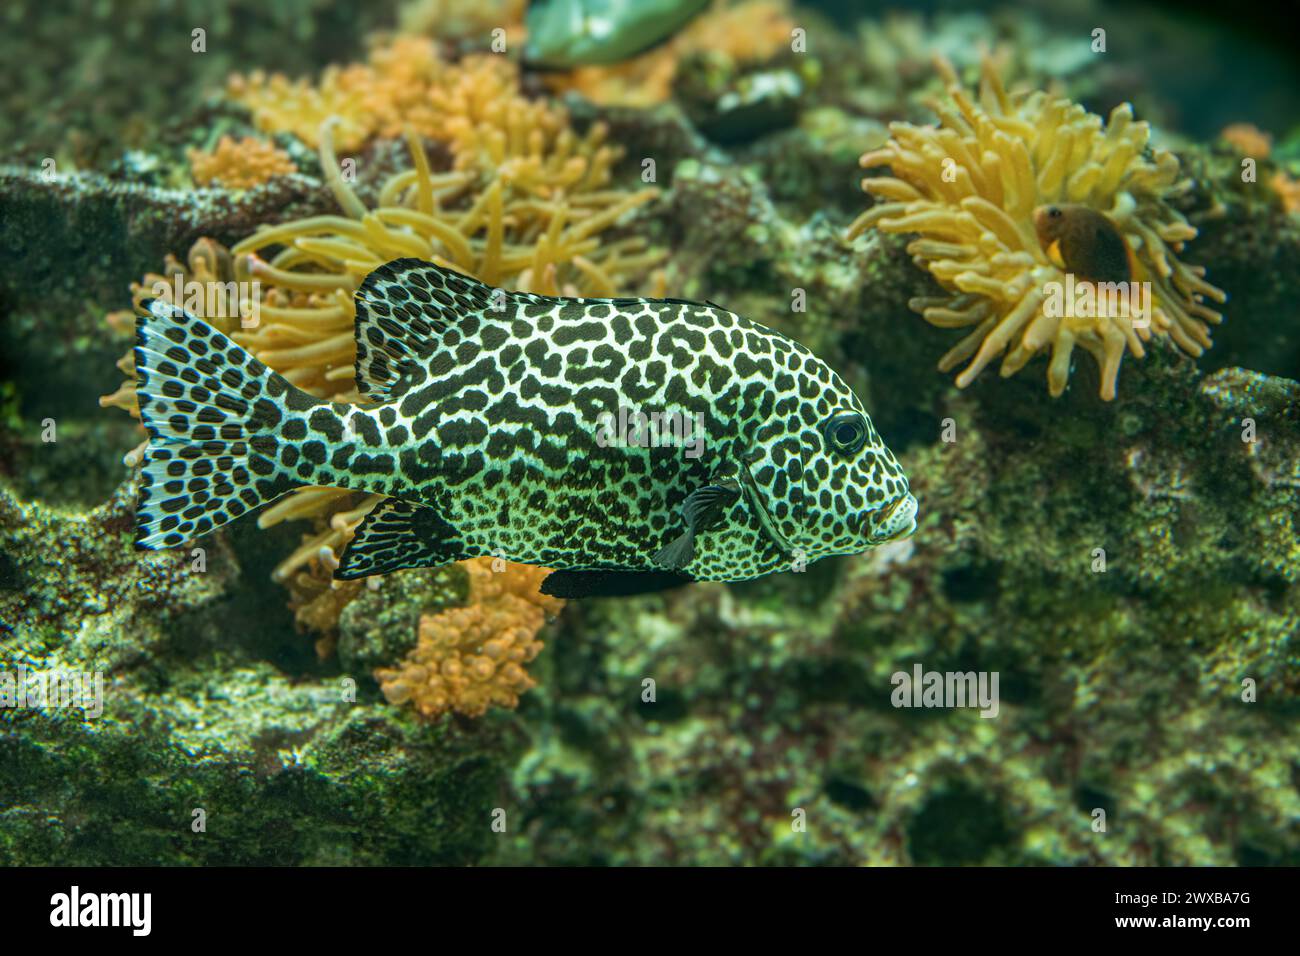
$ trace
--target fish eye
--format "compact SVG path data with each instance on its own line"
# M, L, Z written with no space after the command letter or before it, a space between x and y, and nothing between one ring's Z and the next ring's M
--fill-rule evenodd
M864 417L857 413L848 412L835 415L824 426L823 433L829 446L842 455L852 455L860 451L866 442L868 432Z

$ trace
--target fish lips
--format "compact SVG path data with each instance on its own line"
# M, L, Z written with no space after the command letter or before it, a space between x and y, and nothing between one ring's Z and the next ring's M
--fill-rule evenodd
M911 493L907 493L882 507L866 514L864 524L867 531L870 545L875 546L910 536L916 529L917 500Z

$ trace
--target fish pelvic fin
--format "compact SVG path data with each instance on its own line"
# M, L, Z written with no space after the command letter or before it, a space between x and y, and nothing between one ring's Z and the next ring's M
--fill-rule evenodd
M688 529L662 549L652 558L653 563L670 570L679 571L687 566L694 558L694 540L695 534L693 529Z
M143 301L136 325L135 367L141 420L150 438L144 457L137 502L137 548L151 550L175 547L217 528L305 483L294 481L277 462L275 430L291 408L306 409L318 403L204 321L162 299Z
M447 330L457 329L463 340L473 341L485 320L506 317L513 304L511 293L431 262L415 258L401 258L378 267L367 276L355 294L356 377L359 391L373 401L388 401L425 375L421 360L430 356Z
M471 557L455 528L446 522L436 508L390 497L382 502L365 517L348 545L334 574L335 579L350 580L409 568L436 567Z

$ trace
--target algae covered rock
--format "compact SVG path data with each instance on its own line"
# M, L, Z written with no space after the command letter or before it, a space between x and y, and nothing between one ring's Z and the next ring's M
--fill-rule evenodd
M0 756L8 770L0 784L0 861L7 865L308 864L467 864L485 860L493 848L491 797L515 744L508 719L430 725L383 703L372 684L301 664L287 671L269 662L292 623L274 584L244 578L236 552L222 534L189 551L138 552L134 549L133 490L127 482L103 505L85 513L24 501L0 488ZM371 625L395 632L429 606L452 597L443 571L411 582L411 605L398 598L399 575Z
M35 36L67 35L1 96L21 122L0 177L0 757L0 864L1163 865L1300 864L1300 314L1293 306L1300 222L1275 183L1295 185L1294 141L1242 182L1239 155L1178 136L1153 41L1138 60L1088 49L1086 10L1064 31L1027 18L970 13L839 22L767 2L731 6L722 26L633 62L556 76L518 62L514 22L506 57L488 55L487 9L415 2L362 63L364 32L396 13L389 1L360 12L313 0L281 9L238 2L230 13L197 1L152 33L100 3L85 21L120 43L139 39L157 71L109 65L104 116L85 118L84 81L67 71L94 38L57 17ZM226 257L253 256L279 314L254 351L275 353L335 401L352 401L350 294L375 259L430 255L497 272L493 284L555 293L707 299L799 339L845 378L905 467L921 506L916 535L875 551L741 584L703 584L634 599L570 601L555 623L477 609L466 566L396 572L377 584L332 582L331 569L370 503L336 500L317 512L286 497L266 529L249 519L171 553L134 550L134 472L122 457L145 437L133 418L96 404L129 370L130 316L109 329L103 314L128 305L133 282L190 251L237 244L277 223L289 226ZM930 54L945 53L967 86L978 77L988 39L1017 97L1053 86L1103 113L1127 98L1191 183L1169 188L1169 203L1201 233L1168 232L1229 296L1211 348L1196 360L1158 341L1125 362L1113 402L1102 402L1095 362L1074 361L1059 399L1044 392L1045 355L1009 380L987 372L960 391L935 366L954 340L909 306L943 289L913 258L914 232L845 234L867 204L859 157L886 144L891 119L932 124L926 98L944 88ZM419 706L437 676L465 676L454 627L476 634L488 615L528 652L527 690L503 708ZM254 131L301 170L248 190L196 189L184 155ZM975 697L953 708L919 706L899 688L927 673L972 675ZM214 53L200 62L187 52L191 28L206 25ZM319 120L337 113L354 124L334 141ZM453 36L451 7L475 25ZM12 22L38 19L27 2Z
M1300 809L1294 774L1300 751L1293 715L1300 661L1299 384L1235 369L1200 377L1186 360L1164 353L1145 364L1143 399L1106 405L1083 389L1054 405L1028 399L1033 383L996 382L948 400L934 440L903 456L923 513L916 538L863 558L768 579L760 597L751 586L705 585L666 599L580 610L566 619L538 699L561 735L537 740L515 773L514 790L533 824L510 851L568 863L1193 864L1293 864L1300 860L1293 820ZM897 674L924 670L998 674L997 711L899 709L892 698Z
M165 636L174 619L225 596L240 572L232 554L220 537L190 550L143 555L134 549L134 491L129 482L121 486L109 501L85 514L22 501L0 487L0 551L5 569L0 597L0 617L9 631L4 652L38 657L47 652L66 665L113 669L147 655Z
M682 64L675 83L675 94L683 103L688 115L697 128L716 142L727 144L749 141L765 133L791 125L797 118L806 83L801 71L794 68L773 68L737 73L730 57L703 50L687 58Z
M7 712L0 748L10 772L0 784L0 859L7 865L148 865L185 863L219 865L468 864L483 860L493 846L490 811L497 773L489 754L509 747L491 723L466 730L418 724L376 704L345 704L339 683L308 685L289 681L265 665L211 670L191 679L184 675L162 694L139 686L130 678L114 679L102 717L95 720L29 711Z
M379 667L390 666L399 661L417 645L419 618L434 609L458 604L464 601L468 586L464 570L454 565L443 568L415 569L387 576L382 586L366 590L344 608L339 621L340 633L337 650L341 664L355 675L367 674Z

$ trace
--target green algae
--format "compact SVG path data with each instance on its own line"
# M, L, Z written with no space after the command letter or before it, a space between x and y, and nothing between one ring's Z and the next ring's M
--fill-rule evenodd
M0 657L0 672L101 672L104 682L102 716L53 707L0 709L0 748L8 772L0 786L0 861L7 865L290 864L413 864L482 862L493 848L490 811L504 759L516 748L508 722L426 724L384 703L369 677L298 667L290 674L264 659L291 624L276 586L243 587L239 558L223 540L206 543L202 571L188 552L141 554L133 549L129 491L125 489L86 516L0 495L0 549L8 564L0 596L0 618L8 628ZM439 590L419 589L420 607L456 596L439 575ZM205 832L193 832L195 809L205 811Z

